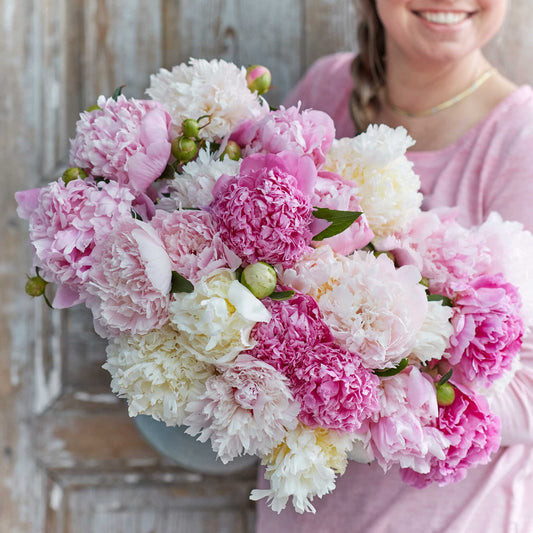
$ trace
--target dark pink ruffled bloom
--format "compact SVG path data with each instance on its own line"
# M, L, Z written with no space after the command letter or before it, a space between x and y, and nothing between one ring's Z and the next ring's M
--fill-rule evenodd
M484 397L456 384L456 395L454 403L447 407L440 407L436 426L451 443L450 447L446 451L446 456L443 460L432 458L430 473L421 474L409 469L402 469L400 473L403 481L417 488L423 488L435 481L441 486L462 480L466 475L469 468L488 463L491 454L498 449L500 442L500 419L490 411L487 401Z
M326 113L316 110L307 110L301 111L296 107L285 108L281 106L279 110L270 112L258 121L246 121L238 127L231 137L242 147L244 156L259 152L276 154L285 151L290 151L300 155L307 155L311 156L316 166L320 167L324 164L326 155L330 148L335 137L335 129L333 121Z
M361 207L359 203L358 188L354 181L348 182L335 173L322 171L318 175L314 190L315 198L314 206L335 210L361 212ZM364 247L374 238L374 235L363 212L351 226L339 234L313 243L314 246L329 245L333 251L342 255L349 255L355 251ZM315 219L311 227L314 236L330 225L327 221Z
M170 156L171 147L169 138L171 126L171 117L158 102L145 100L127 99L121 95L116 101L112 98L99 97L97 102L100 109L82 113L76 125L76 137L71 141L70 164L84 169L95 176L117 181L122 185L126 186L136 193L144 193L148 188L164 171Z
M170 298L172 264L163 244L156 232L149 224L130 217L121 221L107 239L94 249L94 266L91 270L86 288L88 293L86 303L93 313L95 330L102 337L114 337L124 334L145 334L153 330L162 328L168 321L168 309Z
M15 197L19 205L18 212L21 217L29 220L30 239L35 252L34 264L40 268L43 278L59 285L64 289L54 301L56 307L67 307L79 302L89 271L95 263L92 250L111 233L118 221L124 218L131 219L131 210L133 195L126 189L113 182L103 185L97 185L90 179L84 180L76 179L65 185L61 179L40 189L17 192ZM61 298L65 293L65 289L69 294L68 301Z
M237 268L240 264L239 258L235 256L222 241L216 230L211 217L208 213L203 211L181 210L170 213L158 210L155 216L150 222L151 226L155 229L162 240L166 250L172 262L172 269L194 283L219 268Z
M300 157L288 152L279 155L265 154L253 154L242 161L239 177L223 175L216 183L213 191L214 201L209 208L223 241L245 262L252 263L259 261L290 266L308 250L312 235L309 227L312 217L312 208L309 195L313 188L316 177L316 169L309 157Z
M454 314L452 321L454 332L450 339L449 362L470 381L479 381L487 387L506 371L510 369L514 358L521 348L524 328L520 313L521 301L517 288L506 282L501 273L493 276L482 276L473 281L468 289L459 293L455 301Z
M359 356L349 352L333 343L318 344L294 365L293 374L289 376L293 393L301 405L299 420L309 427L319 427L346 432L351 432L356 430L379 409L378 394L379 378L363 367Z

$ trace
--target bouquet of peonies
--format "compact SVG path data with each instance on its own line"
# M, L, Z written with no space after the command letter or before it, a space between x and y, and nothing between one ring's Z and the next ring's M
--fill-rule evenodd
M290 498L297 512L314 511L311 501L332 491L348 460L376 461L385 470L399 464L403 481L417 487L460 480L471 466L485 463L500 444L500 422L489 406L490 397L507 385L519 365L519 351L532 309L531 283L524 276L525 248L533 250L533 237L517 223L504 222L495 213L480 227L467 230L456 222L453 210L422 212L419 181L404 153L413 143L404 129L373 126L356 138L336 140L332 119L322 112L295 107L270 110L262 95L270 84L270 73L263 67L239 68L223 61L194 60L152 76L147 100L126 99L119 91L81 114L71 146L69 170L44 188L16 193L20 216L28 220L36 273L27 283L28 294L47 296L50 283L56 287L52 306L62 309L83 302L92 312L96 332L108 340L106 368L112 376L112 390L128 401L130 415L147 414L170 425L185 425L189 434L208 441L224 463L244 453L260 456L271 488L252 491L251 499L267 498L278 513Z

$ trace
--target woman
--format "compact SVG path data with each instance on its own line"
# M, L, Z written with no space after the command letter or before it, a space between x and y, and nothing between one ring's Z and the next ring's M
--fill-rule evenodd
M529 86L517 87L492 68L480 49L495 35L502 24L506 8L506 0L358 0L360 55L338 54L321 59L314 65L287 99L287 105L302 101L302 106L325 110L335 119L338 137L351 136L373 122L405 126L418 145L408 155L421 179L426 208L459 205L463 225L480 224L491 211L498 211L505 219L521 221L530 232L533 228L533 93ZM338 479L336 490L322 499L313 501L318 514L298 515L288 508L278 516L260 502L258 506L257 532L383 532L533 533L533 506L529 500L533 491L533 343L530 335L525 341L521 355L523 367L493 406L502 419L502 446L489 465L472 469L465 480L443 487L433 486L420 490L404 485L394 469L385 475L377 465L350 463L345 475Z

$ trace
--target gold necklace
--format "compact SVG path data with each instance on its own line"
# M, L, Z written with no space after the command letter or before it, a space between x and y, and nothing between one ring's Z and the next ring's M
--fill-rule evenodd
M491 76L495 74L496 70L492 68L485 72L469 87L455 96L442 103L423 111L417 112L413 112L405 110L397 106L390 101L387 93L386 97L389 107L396 113L403 116L407 116L413 118L418 118L433 115L454 105L466 98L480 88Z

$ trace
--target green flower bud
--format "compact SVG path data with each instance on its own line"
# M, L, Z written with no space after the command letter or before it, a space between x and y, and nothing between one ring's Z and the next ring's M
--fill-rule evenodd
M223 160L227 156L230 160L238 161L241 157L241 149L239 145L234 141L229 140L222 154L220 159Z
M269 70L265 67L260 65L252 65L247 68L246 80L248 87L252 92L256 91L260 95L266 93L270 89L271 83L271 74Z
M187 119L183 121L182 128L183 136L193 138L197 138L200 130L200 126L197 120L191 119Z
M31 277L27 276L29 280L26 282L25 289L26 294L33 297L38 297L44 295L46 287L48 283L42 278L38 275Z
M186 163L190 161L197 155L198 151L198 146L195 140L182 136L177 138L172 142L171 149L173 155L179 163Z
M438 405L443 407L451 405L455 399L455 390L452 384L448 382L436 386L437 398Z
M242 272L240 281L245 287L249 289L256 298L261 299L267 297L276 289L277 277L275 270L270 264L263 262L259 262L248 266Z
M70 167L63 173L62 178L65 185L69 184L68 183L77 179L81 179L83 180L87 177L87 173L82 169L78 167Z

